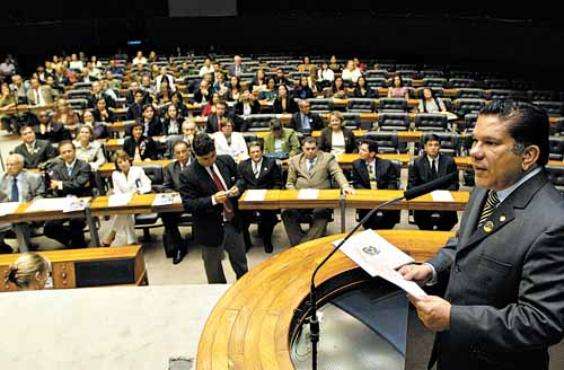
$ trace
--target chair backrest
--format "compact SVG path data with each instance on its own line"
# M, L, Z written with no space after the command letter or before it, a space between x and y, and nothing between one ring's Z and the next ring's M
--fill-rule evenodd
M253 115L242 116L242 118L248 125L248 131L264 131L269 129L269 125L271 120L276 118L276 114L251 114Z
M442 87L440 88L447 86L447 80L443 78L438 78L435 77L431 78L423 78L423 85L426 87Z
M378 125L381 131L406 131L409 127L409 121L407 113L381 113L378 117Z
M445 74L444 73L443 71L439 70L423 70L425 71L421 71L420 74L423 79L428 78L443 78Z
M471 88L475 86L475 82L473 79L455 78L451 78L448 82L449 87L454 88Z
M470 132L473 131L477 120L478 114L474 113L470 113L465 115L464 116L464 128L468 131Z
M532 103L537 106L540 107L546 111L548 115L555 116L557 116L562 115L564 108L564 102L550 101L533 101Z
M161 165L157 165L153 166L144 166L143 169L145 173L151 180L151 182L152 186L157 185L162 185L164 181L163 169Z
M372 140L378 144L379 153L398 153L398 148L399 141L396 133L392 132L381 132L371 131L366 133L363 137L363 139Z
M487 96L489 100L500 100L513 99L516 95L513 90L501 89L492 89L487 92Z
M385 87L387 86L387 79L383 77L367 77L366 80L367 86L372 87L370 88Z
M550 125L550 135L564 136L564 117L562 117L557 119L556 118L556 122Z
M331 111L332 109L332 99L324 99L315 98L311 99L307 99L310 104L310 108L311 112L316 113L327 113Z
M459 88L456 93L455 98L459 99L462 98L469 98L482 99L486 96L484 90L475 88Z
M384 112L394 112L396 113L405 112L407 108L407 101L402 98L380 98L379 101L379 105L378 110Z
M555 96L555 95L553 91L543 90L530 90L526 92L530 101L550 101L554 100Z
M469 113L477 113L484 107L486 103L484 99L461 98L454 101L454 106L456 111L458 115L463 116Z
M560 167L546 166L546 169L547 175L549 179L552 183L561 193L564 197L564 168Z
M450 79L465 79L472 80L476 78L476 73L471 71L455 70L453 70L448 73Z
M509 81L504 79L485 79L484 82L484 86L488 89L507 89L511 88L511 85Z
M446 115L442 114L424 113L418 113L415 118L415 126L416 130L423 131L436 131L438 132L447 130L448 121Z
M549 158L552 160L561 160L563 159L564 149L564 137L550 137L549 140Z
M418 71L417 71L414 69L396 69L396 70L395 74L399 74L402 78L403 79L408 78L413 79L417 79L418 77Z
M382 69L377 69L379 70L366 70L364 74L367 80L370 78L375 78L384 79L384 80L388 77L388 73L387 71Z
M350 98L349 97L348 102L347 110L353 112L361 112L366 113L375 111L374 110L374 100L370 98Z

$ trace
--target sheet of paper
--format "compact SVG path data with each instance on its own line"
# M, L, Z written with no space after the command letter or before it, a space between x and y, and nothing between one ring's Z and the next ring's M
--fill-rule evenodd
M404 279L402 275L397 271L393 269L388 266L382 265L377 265L375 269L376 271L376 275L384 279L397 286L406 292L418 299L425 297L427 295L423 289L416 283L412 281L408 281Z
M30 206L26 210L26 212L55 211L61 211L67 207L71 200L71 198L40 198L34 200Z
M451 202L455 201L450 191L446 190L436 190L430 193L434 202Z
M152 204L154 206L160 206L176 204L182 203L181 202L180 194L176 193L158 193L160 194L156 194L155 198Z
M83 211L86 207L90 199L90 197L84 197L80 198L74 197L68 197L67 199L68 201L63 209L64 213L68 212L72 212Z
M133 193L123 193L119 194L114 194L109 196L108 199L108 206L111 207L125 206L129 203L132 197Z
M300 189L298 195L298 199L305 200L314 200L318 199L319 191L319 189Z
M0 216L4 216L8 214L13 214L19 206L22 203L16 202L6 202L4 203L0 203Z
M245 201L250 201L248 202L255 201L264 201L265 197L266 197L267 191L266 189L250 189L245 192Z

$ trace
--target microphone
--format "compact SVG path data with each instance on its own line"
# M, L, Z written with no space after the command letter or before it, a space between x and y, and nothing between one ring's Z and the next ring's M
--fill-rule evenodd
M310 307L311 312L310 319L310 338L312 345L312 370L317 370L317 344L319 340L319 323L317 315L317 303L315 277L320 269L365 222L373 216L376 212L385 207L403 200L409 200L442 188L456 178L458 178L458 172L453 172L422 185L414 187L404 192L402 196L396 198L383 203L369 211L357 224L325 258L316 267L311 277L310 284Z

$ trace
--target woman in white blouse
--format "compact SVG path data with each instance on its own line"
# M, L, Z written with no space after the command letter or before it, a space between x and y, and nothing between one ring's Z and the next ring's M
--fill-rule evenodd
M353 132L350 130L344 127L343 115L339 112L332 112L329 116L329 122L328 126L322 130L318 141L320 150L336 155L347 153L352 153L356 151L356 140Z
M200 77L202 77L206 74L210 73L213 75L215 71L215 69L210 58L205 58L204 63L200 69L199 74Z
M116 169L112 174L113 194L143 194L151 191L151 181L142 168L130 165L132 161L127 153L122 150L117 150L115 157L115 163ZM136 242L136 238L134 228L134 215L115 215L111 221L109 231L101 243L105 246L129 245Z
M220 122L220 131L216 132L211 135L214 140L217 155L229 155L238 163L249 158L247 146L244 138L242 134L238 132L233 132L233 122L227 118L223 118Z
M83 125L78 132L77 139L73 141L76 149L76 157L81 160L85 161L90 164L92 171L96 172L102 164L106 163L106 159L100 143L94 140L94 135L93 128L87 125Z

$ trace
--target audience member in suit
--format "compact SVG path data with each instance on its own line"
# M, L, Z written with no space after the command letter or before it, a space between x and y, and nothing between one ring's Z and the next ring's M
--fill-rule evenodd
M186 119L182 124L182 135L174 135L167 138L167 148L166 157L170 158L174 158L174 149L173 147L176 142L181 141L185 142L188 146L191 154L192 150L192 143L195 136L198 130L195 122L190 119Z
M47 105L52 104L54 100L51 88L46 85L41 85L39 79L35 77L30 79L30 87L27 92L27 101L29 105L38 106L43 106Z
M162 129L164 134L168 136L169 135L177 135L181 133L181 126L184 118L179 115L176 106L173 104L169 104L166 108L166 112L164 117L162 120Z
M115 101L108 95L103 92L102 86L99 81L92 82L91 90L91 94L88 98L88 104L89 108L96 108L98 103L99 99L104 98L107 107L115 107Z
M180 191L186 211L191 212L193 216L193 230L195 242L203 246L202 250L205 270L209 283L226 283L221 262L224 248L228 252L231 265L238 279L242 277L248 270L244 244L241 229L242 225L237 205L237 199L244 190L244 182L238 179L236 162L229 156L216 156L213 140L206 134L199 134L194 140L193 147L196 158L188 168L180 174Z
M140 90L136 90L134 94L134 101L130 104L129 105L126 116L128 120L137 120L141 118L143 112L144 100L144 93Z
M24 157L25 163L24 168L36 168L48 161L56 156L56 151L49 141L36 139L36 135L32 126L21 126L20 132L22 143L15 148L13 152L20 154Z
M461 221L459 231L428 263L404 266L400 271L405 279L424 284L446 285L444 299L433 295L417 300L410 297L423 324L430 330L437 332L428 369L437 362L437 369L473 370L478 369L546 370L562 366L550 366L548 348L562 340L564 331L564 220L564 199L547 178L545 167L549 158L549 122L547 114L538 107L501 100L487 105L479 114L473 134L474 141L470 154L475 172L476 187L471 195Z
M197 104L205 104L209 103L212 99L212 89L210 83L205 79L203 79L200 84L199 88L194 93L194 102Z
M273 111L275 114L290 113L295 113L298 111L298 107L296 103L289 93L287 86L283 84L278 86L278 95L273 104Z
M335 155L346 153L352 153L357 151L356 139L352 131L344 127L343 118L341 112L332 112L329 116L329 125L321 131L321 134L319 138L319 150L325 151Z
M264 150L266 155L272 157L279 159L285 159L297 155L300 151L300 144L297 133L292 129L283 127L279 120L272 120L270 124L271 130L264 140Z
M67 140L71 139L71 135L70 131L66 129L62 124L54 122L47 111L40 111L37 115L38 121L39 123L36 129L36 137L41 140L45 140L53 143L57 143L63 140Z
M55 197L65 197L71 195L79 197L88 196L92 195L90 180L91 178L91 169L89 164L76 158L75 147L71 141L64 141L59 144L59 153L62 160L57 163L50 171L50 190ZM86 247L83 230L85 226L85 220L80 218L66 219L47 221L44 227L44 233L47 237L57 240L67 248L81 248ZM68 226L63 226L66 221L70 222Z
M298 132L306 134L309 134L313 131L320 130L324 127L323 122L319 115L314 113L310 113L310 105L309 101L305 100L299 100L299 112L292 115L291 123L287 126L293 129Z
M160 91L162 81L167 79L168 86L171 92L175 92L176 90L175 82L174 81L175 79L173 75L169 74L166 67L161 67L160 72L160 74L155 78L156 90Z
M239 163L238 168L239 174L241 178L245 183L245 189L280 189L282 186L282 177L281 170L275 159L263 156L263 146L262 142L253 142L249 144L249 154L250 158ZM242 212L242 218L245 223L244 232L248 233L248 225L255 215L258 222L258 231L259 235L263 241L265 251L270 254L273 250L272 239L273 230L277 222L276 211L260 210L256 212L252 211Z
M163 242L166 256L173 259L173 264L177 264L181 262L187 252L186 244L179 231L179 224L183 212L167 212L159 214L165 229L163 238ZM167 165L164 170L164 182L161 188L166 192L178 192L180 189L180 173L184 171L191 163L193 159L191 147L187 142L178 139L173 145L172 149L174 154L175 161Z
M42 177L38 174L34 174L24 169L24 159L22 155L18 154L10 154L6 160L6 173L1 176L0 183L0 202L27 202L43 195L45 190ZM31 245L30 226L27 222L22 223L6 224L0 224L0 253L11 253L13 249L4 242L4 235L7 230L13 229L16 235L20 251L24 251L23 246L29 247Z
M93 115L96 122L111 123L116 122L117 118L115 114L111 108L108 108L106 100L104 97L98 99L96 103L96 108L92 112Z
M287 88L293 86L293 82L286 77L285 74L284 70L281 68L277 68L275 77L276 85L279 86L283 85L287 87Z
M123 149L135 162L149 160L154 160L158 159L158 151L156 143L149 137L143 135L143 125L139 123L135 123L132 127L131 135L124 140Z
M388 189L397 190L400 176L392 162L384 159L378 158L378 146L375 141L367 140L363 140L359 147L359 159L352 162L352 173L353 185L355 189ZM400 211L380 211L373 215L364 225L364 229L392 229L394 225L400 221ZM361 220L368 212L368 210L360 210L359 208L358 213Z
M132 158L124 150L118 150L115 155L115 169L112 174L113 194L144 194L151 192L151 181L144 171L142 167L132 166ZM117 246L130 245L137 242L134 226L135 226L135 220L133 214L126 214L124 215L116 215L112 217L107 233L103 238L102 245L107 247L112 246Z
M220 131L216 132L211 135L215 144L215 150L217 155L230 155L235 161L237 163L248 158L248 150L244 136L239 132L233 132L233 121L228 118L223 118L220 122Z
M162 124L158 117L154 107L150 104L143 106L143 111L142 118L137 122L142 125L143 131L143 135L149 137L159 136L162 135ZM126 129L126 135L131 135L132 126Z
M147 104L151 104L152 100L149 93L146 92L140 89L139 84L137 81L132 81L129 86L129 88L126 92L125 94L126 102L128 106L136 102L135 95L137 91L141 91L143 98L141 102L141 106L143 106Z
M354 192L353 188L350 187L347 180L333 155L318 150L317 141L311 137L305 137L302 143L302 153L289 159L288 174L286 185L286 189L302 189L306 188L325 189L331 188L331 178L336 182L346 195ZM326 233L327 223L331 216L331 209L317 208L311 212L312 222L307 234L303 231L300 225L301 217L305 212L302 210L290 209L282 211L282 219L292 247L303 242L321 237Z
M372 89L368 86L366 82L366 78L364 76L360 76L357 81L356 86L354 89L353 93L353 97L358 98L374 98L374 93Z
M457 166L452 158L444 155L440 155L440 140L435 134L430 134L425 136L423 140L424 146L424 154L418 158L409 166L408 181L407 189L427 183L439 177L445 176L453 172L458 172ZM419 228L423 230L451 230L454 225L458 222L457 211L414 211L414 219ZM454 178L451 183L445 186L443 190L448 190L455 191L459 189L458 178Z
M245 73L246 71L242 64L242 60L240 56L235 54L233 64L229 66L227 70L229 76L235 76L240 77L241 73Z
M238 103L236 103L235 108L235 114L242 116L245 116L253 114L258 114L260 111L260 105L252 93L247 89L243 91Z
M223 118L227 117L232 120L235 125L234 130L239 132L243 132L247 131L247 123L243 120L239 120L237 116L234 116L227 111L227 106L225 102L220 101L215 104L215 112L209 115L206 122L206 126L205 133L214 133L220 130L219 123Z
M309 86L308 78L305 76L301 76L300 79L299 85L294 89L292 94L294 98L300 99L302 100L309 99L314 97L314 94L312 90Z

